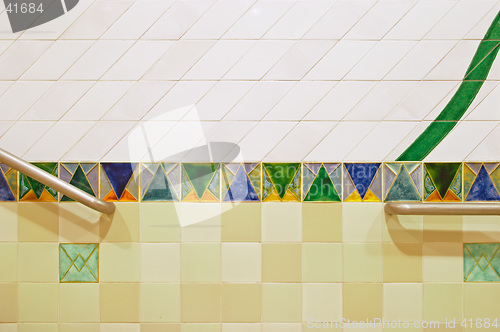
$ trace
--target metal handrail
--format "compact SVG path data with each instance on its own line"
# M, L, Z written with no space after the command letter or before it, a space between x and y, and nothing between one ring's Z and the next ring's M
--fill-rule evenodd
M482 203L409 203L391 202L385 204L384 208L385 212L391 215L500 215L500 204Z
M38 181L87 206L102 213L109 214L113 213L115 210L115 205L111 202L106 202L93 196L74 186L60 179L25 161L9 153L4 150L0 149L0 162Z

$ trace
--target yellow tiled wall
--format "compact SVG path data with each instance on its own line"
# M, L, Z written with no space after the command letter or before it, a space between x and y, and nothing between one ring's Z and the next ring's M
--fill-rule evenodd
M457 320L457 328L446 331L476 330L459 327L463 318L495 318L500 316L500 283L463 283L463 242L500 242L499 217L456 217L389 216L384 213L382 203L222 203L116 203L117 211L112 217L104 216L76 203L0 203L0 328L0 332L140 332L290 332L312 330L345 331L436 331L445 329L427 328L398 329L378 325L370 329L348 326L317 329L308 327L311 321L363 321L375 319L415 322ZM99 243L99 283L64 283L59 280L59 243ZM207 216L206 220L190 224L201 215ZM189 225L181 228L179 216Z

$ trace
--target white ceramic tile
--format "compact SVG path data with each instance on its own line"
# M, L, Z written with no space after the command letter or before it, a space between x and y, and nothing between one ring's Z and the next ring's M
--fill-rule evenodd
M169 81L139 81L106 113L102 119L105 120L140 120L164 95L174 86L175 82Z
M280 20L265 34L263 38L268 39L300 39L324 14L333 5L332 1L311 0L303 1L297 1L297 2L290 10L286 12Z
M0 80L16 80L54 43L50 41L16 41L0 55ZM7 42L2 45L6 46Z
M493 120L500 121L500 114L498 114L498 105L500 105L500 85L496 84L496 88L490 93L474 108L471 106L469 109L471 113L464 118L467 120ZM479 95L478 95L475 100L481 99ZM485 90L483 84L483 88L480 90L481 92Z
M368 52L361 60L344 78L347 80L380 80L388 74L394 66L398 64L405 55L415 46L416 42L412 41L379 41L377 45Z
M497 56L493 63L493 64L487 77L487 81L488 80L500 81L500 57Z
M294 41L274 40L261 40L256 42L253 46L229 71L224 77L224 79L237 80L237 79L246 80L260 80L271 68L295 43Z
M500 82L496 81L484 81L478 93L472 102L467 109L465 113L462 117L462 119L467 120L472 120L468 118L471 114L476 112L475 110L485 99L489 98L490 94L492 94ZM489 120L498 118L494 115L491 117L487 116L483 111L477 111L484 114L480 117L486 117L484 118L478 118L478 120ZM487 114L491 114L489 111ZM494 99L493 95L492 96Z
M137 80L141 78L174 43L170 41L138 41L105 73L102 79L107 80Z
M444 95L443 97L437 105L425 116L424 120L431 121L432 121L440 114L450 101L457 91L460 86L460 82L458 81L450 81L450 83L455 83L455 85L448 94Z
M194 80L205 80L210 79L217 80L221 79L234 64L250 49L255 42L254 41L232 40L221 40L216 43L185 75L183 79Z
M305 77L308 80L340 80L351 70L370 49L376 45L376 42L370 41L340 41L315 65Z
M133 86L133 82L125 81L110 82L108 81L99 81L61 118L64 120L98 120Z
M0 121L0 139L16 122L14 121Z
M455 45L455 46L441 61L426 77L425 79L432 80L462 80L479 44L479 41L474 41L462 40Z
M300 120L329 92L335 83L327 82L302 81L296 84L264 118L264 120Z
M296 83L294 82L259 82L238 102L224 118L226 120L259 120L263 118Z
M1 40L0 43L0 55L12 45L16 42L15 41L7 40Z
M29 81L17 81L7 90L3 94L0 98L0 118L3 120L16 120L21 117L24 112L25 112L49 89L53 82Z
M13 81L0 81L0 98L15 82Z
M293 6L294 1L278 0L260 0L255 3L222 37L224 39L259 39Z
M35 62L24 74L20 79L27 80L58 80L70 66L85 52L86 52L93 43L93 41L84 40L78 41L72 41L58 40L42 55Z
M21 120L58 120L96 83L91 81L57 81L40 98L21 118Z
M393 161L397 159L417 138L427 127L431 123L428 121L422 121L417 123L414 129L407 133L407 134L401 141L397 143L393 150L387 155L386 160L389 161Z
M98 41L83 54L68 70L63 76L62 79L73 80L97 80L132 46L133 41L111 41Z
M54 125L54 121L33 122L35 121L17 121L0 139L0 144L4 150L17 156L22 157L30 148L34 144Z
M219 39L236 21L240 17L246 12L255 1L256 0L240 0L236 1L226 0L219 0L186 32L183 38L190 39Z
M8 17L7 12L2 9L0 13L0 38L2 39L9 40L13 40L17 39L21 36L24 31L13 33L10 24ZM4 3L2 2L1 4L3 9L4 7Z
M500 3L496 3L489 11L486 15L482 17L480 21L464 36L464 39L483 39L491 24L497 15L500 9Z
M471 161L498 161L498 157L500 154L500 146L498 143L500 140L500 125L497 125L494 129L464 160Z
M311 70L335 44L337 41L326 41L304 40L296 43L271 69L266 75L264 79L269 80L299 80Z
M180 80L188 70L215 44L215 41L201 40L199 41L181 41L177 42L168 50L165 53L151 69L144 75L144 79L153 80Z

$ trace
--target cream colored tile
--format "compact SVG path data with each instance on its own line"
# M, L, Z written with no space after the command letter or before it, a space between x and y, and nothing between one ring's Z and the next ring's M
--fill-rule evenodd
M115 202L116 210L113 215L106 218L102 218L100 222L100 235L103 242L139 242L139 203L123 202Z
M302 278L303 282L342 282L342 244L326 243L302 243Z
M221 218L222 226L222 242L260 242L261 238L261 203L250 204L242 203L238 204L230 203L222 203L222 214Z
M12 323L3 323L1 324L0 325L0 331L3 332L18 332L18 324Z
M182 322L187 323L201 323L220 322L221 314L221 284L181 284L181 314Z
M368 319L371 320L382 317L382 308L383 298L382 284L378 283L343 283L343 317L352 321L360 321Z
M139 322L139 308L140 304L139 289L139 283L133 283L123 284L117 283L101 283L100 300L100 318L101 322L110 323L118 323L125 322L130 323Z
M0 242L18 242L18 203L12 202L2 202L0 205L0 215L2 215L0 222Z
M70 283L60 284L59 293L59 322L99 322L99 291L100 289L98 284Z
M58 324L54 323L30 323L24 324L24 323L18 325L18 331L21 332L57 332L58 330Z
M265 332L301 332L302 330L302 324L298 323L266 323L262 324L262 331Z
M423 223L424 227L423 240L425 242L462 242L462 216L423 216Z
M222 273L221 277L223 282L260 282L262 278L262 253L261 244L257 243L222 243Z
M384 242L396 242L400 243L405 242L422 242L423 238L423 216L399 215L391 215L385 214L386 223L383 227L383 238Z
M25 202L18 204L19 222L19 241L28 242L58 242L58 203L45 203Z
M339 321L342 317L342 284L338 283L318 284L312 284L304 283L302 287L303 296L302 305L302 320L307 321L311 319L315 321Z
M481 242L485 243L492 242L498 242L500 235L500 216L463 216L463 241L468 243L473 242Z
M18 243L0 243L0 266L2 267L0 270L0 282L17 282L18 278Z
M261 285L256 283L252 284L222 284L222 322L256 323L261 321Z
M141 282L179 282L181 277L181 267L180 244L176 243L143 243L141 246Z
M418 243L397 243L393 244L389 243L383 243L383 278L384 282L422 282L422 244Z
M463 296L463 287L462 283L426 283L424 286L423 319L443 322L447 320L451 320L454 318L460 321L462 320Z
M463 245L460 243L424 243L423 248L423 281L428 282L459 282L463 281Z
M221 244L182 244L181 246L181 278L183 282L215 282L220 281L221 275Z
M0 294L2 295L0 298L0 322L7 323L11 323L18 322L18 285L13 283L8 284L0 284Z
M220 332L221 330L221 324L209 323L198 323L196 324L182 324L181 332Z
M142 242L180 242L180 226L177 213L176 208L174 203L163 203L153 202L149 203L143 202L140 205L140 237Z
M100 332L140 332L140 324L134 323L104 323L100 324Z
M64 323L59 325L59 332L99 332L99 325L101 324L95 323Z
M500 283L464 283L464 317L468 319L472 318L474 320L481 318L481 319L488 318L494 319L495 318L500 317L500 306L498 306L498 299L500 296Z
M341 332L342 330L340 323L340 322L319 321L315 321L311 320L303 324L303 330L301 331L322 331L337 332ZM371 331L373 330L368 330Z
M300 322L302 319L302 290L301 284L263 284L262 314L263 313L262 318L264 323L277 322Z
M303 242L342 242L342 204L329 204L307 203L302 203L302 223Z
M221 204L217 203L190 203L182 202L176 204L179 217L179 221L181 226L181 238L182 242L221 242L221 212L222 214Z
M382 242L382 228L385 222L385 215L382 203L342 203L342 222L343 242Z
M79 203L73 202L69 202L59 205L59 241L64 242L82 243L84 242L93 243L100 242L99 227L101 220L106 220L106 216Z
M222 326L222 332L262 332L262 328L260 323L223 323Z
M300 203L262 203L262 242L302 242L302 207Z
M58 284L43 284L39 283L37 284L32 283L28 284L19 284L18 294L19 300L19 321L26 322L57 322L58 318Z
M124 243L100 243L99 254L100 280L102 282L138 282L140 277L140 244Z
M343 331L348 332L359 332L363 331L378 332L382 332L383 330L381 324L375 324L375 326L369 325L371 326L367 328L367 324L346 324L346 327L344 327Z
M262 276L263 282L302 282L302 244L272 243L264 243L262 246Z
M145 323L141 324L141 332L181 332L181 324L167 323Z
M383 277L382 254L382 245L373 243L357 244L359 243L343 244L343 282L382 282Z
M57 244L47 243L20 243L18 248L19 254L19 273L18 277L21 282L59 282L59 252Z
M399 284L397 283L387 283L383 285L383 316L385 320L396 321L400 319L404 321L421 321L423 313L422 314L423 290L422 284L410 283Z
M181 317L180 308L180 284L141 284L141 322L180 322Z

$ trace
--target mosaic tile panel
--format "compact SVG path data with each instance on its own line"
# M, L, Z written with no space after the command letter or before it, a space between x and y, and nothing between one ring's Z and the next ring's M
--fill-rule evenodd
M320 202L341 202L342 184L342 168L340 163L303 163L303 201L311 202L315 201Z
M138 171L139 170L138 163L101 163L100 172L100 198L106 201L125 201L134 202L138 201L139 196Z
M344 201L349 202L382 202L382 178L381 163L344 163L344 177L343 181L344 185Z
M384 171L383 175L384 179L384 200L388 202L391 201L421 201L422 197L422 165L419 163L384 163Z
M260 201L261 197L261 190L262 178L261 165L258 163L224 163L222 169L221 178L222 176L222 201Z
M20 173L19 184L19 200L22 201L45 202L57 202L57 191L39 182L24 174ZM31 163L52 175L57 177L58 173L58 162L46 162L44 163Z
M301 163L263 163L263 201L273 201L296 202L301 201Z
M140 176L141 180L141 201L179 201L180 193L180 165L177 163L145 163L141 165L141 172Z
M458 202L462 200L462 163L424 163L424 200L430 202L438 202L442 201L451 202Z
M216 202L220 201L220 163L182 163L181 165L182 201L201 202Z
M464 193L465 201L500 201L500 163L465 163L464 170Z
M61 283L72 282L99 282L99 244L59 244L59 278Z
M0 201L16 201L17 199L18 175L17 171L4 164L0 164Z
M464 282L482 282L486 281L491 282L500 282L500 243L466 243L464 246Z
M97 163L61 163L59 171L59 177L63 180L93 196L97 197L98 192L99 176L99 168ZM59 199L62 201L75 201L66 195L60 194L61 198Z

